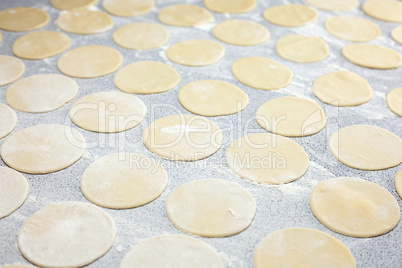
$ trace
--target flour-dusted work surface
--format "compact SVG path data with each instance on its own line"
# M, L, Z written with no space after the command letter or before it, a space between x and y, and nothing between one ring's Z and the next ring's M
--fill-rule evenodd
M18 235L24 222L36 212L52 204L71 201L92 204L82 193L80 183L85 170L99 158L120 152L122 156L143 155L128 160L135 164L162 166L168 177L166 189L154 200L141 206L127 209L98 208L109 215L116 227L116 239L110 250L87 267L117 267L133 247L154 237L174 234L191 236L205 243L217 252L225 267L253 267L254 250L264 238L281 230L292 228L308 228L323 232L341 242L353 255L357 267L400 267L402 260L402 222L397 223L388 233L368 238L346 236L326 228L312 213L309 203L311 192L320 183L336 177L355 177L372 182L384 188L395 198L400 210L402 201L395 188L395 177L402 165L380 170L361 170L344 165L333 156L328 145L331 136L339 130L354 125L373 125L389 131L402 138L402 119L387 106L387 95L391 90L402 87L402 67L393 63L393 69L373 69L354 64L343 56L341 48L353 43L330 34L324 26L327 19L337 16L360 17L376 25L382 31L378 37L368 42L358 43L385 47L402 56L402 45L392 38L391 31L402 23L372 18L361 10L363 0L353 9L356 1L328 1L328 3L352 3L352 7L331 11L327 8L319 9L321 1L283 0L272 1L258 0L254 6L254 1L233 0L235 13L219 13L206 7L203 0L161 0L143 1L148 6L140 6L136 0L100 0L88 9L107 13L113 21L113 28L94 34L74 34L58 28L56 22L60 15L69 12L54 8L48 0L1 0L0 11L20 7L30 7L47 12L49 19L39 10L40 18L32 25L11 22L15 19L19 20L20 13L0 13L0 55L19 57L13 54L13 44L24 35L41 31L53 31L67 36L72 42L65 52L37 60L19 58L25 66L22 76L2 77L11 70L0 71L0 103L7 105L6 92L17 81L36 75L51 74L63 75L57 65L78 84L78 94L70 101L55 110L24 112L12 107L18 119L15 127L10 134L0 139L0 150L7 139L21 130L38 125L64 125L82 135L86 143L84 156L67 168L47 174L34 174L22 173L29 183L28 197L19 209L0 220L0 266L15 263L29 264L18 248ZM284 96L305 98L318 104L326 115L326 126L317 133L303 137L286 137L301 146L308 156L309 164L307 171L299 178L282 185L261 184L240 177L227 166L225 152L231 142L255 133L270 133L256 122L256 111L266 102ZM211 155L194 162L169 160L152 152L143 142L143 132L150 123L167 116L192 113L181 105L177 97L179 90L188 84L200 80L220 80L239 88L249 97L248 107L239 105L239 112L221 116L210 116L206 118L219 127L222 138L221 147ZM187 233L175 227L169 219L165 207L166 198L186 183L204 179L221 179L240 185L255 198L256 212L249 227L237 234L225 237L202 237ZM179 80L174 72L156 69L157 75L152 85L146 82L152 70L139 70L143 75L136 79L134 70L126 80L136 82L141 90L121 89L139 99L146 107L145 119L124 117L123 123L132 124L136 119L139 125L117 133L102 133L90 131L75 125L70 118L71 106L82 98L91 94L110 91L120 93L121 83L114 75L131 63L153 61L168 65L178 72ZM353 100L337 102L335 93L320 101L313 92L313 83L321 76L338 71L350 71L367 81L372 90L371 98ZM294 76L279 89L262 90L252 87L252 77L237 79L232 73L232 64L239 59L261 57L278 64L267 66L267 77L274 77L275 66L289 69ZM280 57L275 50L279 39L291 35L321 38L328 46L328 56L312 63L299 63ZM168 48L185 40L199 40L212 41L222 47L216 62L205 66L189 66L173 62L165 55ZM130 46L123 46L113 39L113 33L120 28L133 23L151 23L162 26L169 31L168 42L152 41L163 45L145 50L137 50ZM234 45L220 41L213 35L213 27L228 20L247 20L257 23L269 31L269 39L255 45ZM298 27L286 27L270 23L263 14L269 7L287 4L305 5L316 12L317 16ZM180 18L194 26L176 26L162 23L158 18L158 13L165 8L178 3L198 6L192 15ZM122 62L92 49L87 56L88 61L80 61L79 56L66 72L61 63L71 50L88 46L105 46L122 55ZM91 108L91 103L86 103L90 112L99 109L99 117L106 122L112 114L118 117L116 104L103 103L104 107ZM268 168L286 168L286 162L280 155L268 154L264 163ZM181 127L177 124L164 129L166 135L180 135ZM310 125L322 119L318 113L308 118ZM46 104L42 92L28 100L34 102L36 97ZM254 82L261 79L259 70L248 73L257 75ZM95 75L85 73L100 68L102 72ZM143 42L140 36L133 36L129 40ZM227 212L236 217L236 210L232 208ZM123 5L128 7L117 12L116 8ZM361 96L357 92L350 92L350 96ZM26 17L31 16L32 10L26 10ZM139 160L149 158L153 160L146 163ZM1 158L0 167L7 166ZM157 84L162 90L152 90ZM243 1L248 7L240 8ZM229 1L215 0L221 4ZM344 86L354 86L344 81ZM65 228L71 233L74 228Z

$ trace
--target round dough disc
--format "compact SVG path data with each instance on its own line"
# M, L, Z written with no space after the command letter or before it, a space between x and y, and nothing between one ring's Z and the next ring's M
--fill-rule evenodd
M402 198L402 170L399 170L395 176L395 187L399 196Z
M79 47L69 51L60 57L57 63L58 69L63 73L69 76L80 78L91 78L103 76L111 73L118 69L122 62L122 55L116 50L107 46L97 45L91 45L87 46Z
M320 61L328 57L329 53L328 45L325 41L318 37L305 36L301 35L294 34L283 37L277 42L276 46L276 50L279 55L283 58L288 60L300 63L310 63Z
M168 41L169 37L169 32L164 26L153 23L139 22L125 25L117 29L113 34L113 40L120 46L129 49L134 49L143 50L155 48L160 46L164 44Z
M306 3L315 7L319 9L330 11L343 11L350 10L355 8L359 5L359 1L357 0L305 0Z
M319 183L313 190L309 198L310 208L317 219L328 228L341 234L356 237L372 237L384 234L390 231L398 224L400 217L400 213L398 204L395 198L384 188L374 183L362 179L349 177L338 177Z
M179 26L184 26L188 27L208 23L213 21L213 16L205 9L199 6L186 4L177 4L175 5L171 5L164 8L160 11L158 15L158 19L163 23L168 25Z
M50 0L52 6L58 9L63 10L70 10L78 8L89 7L87 6L93 5L98 1L96 0L71 0L65 1L67 0Z
M25 173L42 174L58 171L70 166L81 158L85 151L85 140L79 132L69 127L53 124L39 125L26 128L11 135L5 140L1 148L1 157L6 164L14 169Z
M239 88L233 85L223 81L213 80L200 80L189 83L181 88L178 94L178 99L182 106L189 111L196 114L206 116L217 116L233 114L242 111L248 106L249 100L248 95Z
M309 159L304 149L294 141L288 138L282 136L266 133L257 133L248 135L236 140L227 147L225 155L227 164L231 170L243 178L256 182L274 184L281 184L290 182L299 178L307 171L309 164Z
M31 7L19 7L7 9L0 11L0 29L10 31L14 31L19 32L32 30L40 28L47 24L49 20L49 15L43 10Z
M402 22L402 2L400 2L392 0L371 0L363 3L362 8L363 11L368 15L374 18L385 21L390 22Z
M306 6L297 4L287 4L285 5L279 5L268 8L263 13L264 18L269 22L280 26L291 27L297 27L313 21L316 19L317 15L316 11Z
M150 11L154 6L154 1L152 0L104 0L102 5L105 10L110 13L116 16L127 17L136 16L144 14Z
M4 104L0 103L0 139L8 135L15 128L17 121L17 116L16 114L11 108Z
M270 100L259 107L255 115L257 123L263 128L273 133L285 136L298 137L316 134L324 128L326 124L326 119L324 111L317 103L303 98L295 97L278 97Z
M336 106L354 106L362 104L369 101L372 97L372 90L370 84L360 76L355 73L348 71L336 71L321 76L317 78L313 85L313 92L317 98L326 103Z
M353 125L341 129L332 135L329 141L329 148L332 154L342 163L353 168L365 170L376 170L385 169L399 165L402 161L402 140L394 134L385 129L376 126L368 125Z
M56 21L56 25L62 30L68 32L78 34L92 34L104 32L110 30L113 26L113 21L109 15L103 12L99 11L95 11L84 8L80 8L67 12L61 14Z
M180 77L176 70L168 65L163 63L152 61L140 61L128 65L120 69L114 77L114 83L117 88L127 93L144 94L149 94L165 92L175 87L180 81Z
M25 70L25 65L22 61L17 58L11 56L5 55L0 55L0 68L2 72L0 76L0 86L3 86L13 82L19 78L21 77Z
M386 99L388 107L396 114L400 116L402 116L402 87L398 88L396 88L389 92Z
M37 211L26 220L19 231L18 240L18 247L24 257L34 264L44 267L80 267L89 264L102 256L111 248L114 243L116 235L116 228L112 218L101 209L91 204L74 201L72 202L64 202L51 204Z
M189 236L174 234L173 234L154 237L141 241L132 248L125 256L120 264L119 268L124 268L139 267L144 268L167 267L185 268L190 267L201 267L216 268L223 268L224 266L219 254L210 246L201 240Z
M62 33L54 31L37 31L25 35L19 38L13 43L12 47L12 51L14 55L21 58L34 60L41 59L54 56L61 53L66 50L70 47L71 42L70 38L66 35Z
M194 39L180 42L173 45L168 48L166 52L166 56L172 61L178 64L190 66L204 66L213 64L219 61L224 55L225 51L224 47L214 41Z
M6 167L0 167L0 219L7 216L19 208L25 201L28 195L29 187L27 179L23 175L18 172Z
M244 13L252 10L256 5L256 0L204 0L204 3L207 8L212 11L220 13Z
M133 153L116 153L101 157L93 162L84 172L81 179L81 191L87 199L97 205L108 208L117 209L126 209L141 206L150 202L160 196L166 187L168 180L167 172L154 160L145 156Z
M78 92L78 86L75 81L65 76L56 74L40 74L28 77L18 81L9 87L6 93L5 98L8 104L15 109L25 112L36 113L49 112L58 109L74 98Z
M146 107L142 101L135 96L124 93L112 91L106 92L99 92L84 96L75 102L70 109L70 117L74 124L84 129L91 131L103 133L112 133L124 131L136 127L145 118L146 112Z
M273 267L319 267L336 268L340 267L347 268L356 268L355 259L349 249L340 241L332 236L317 230L305 228L290 228L277 231L267 236L259 242L254 251L254 268Z
M191 115L178 114L165 117L156 120L147 126L143 133L143 141L146 147L151 151L160 156L171 159L183 161L193 161L205 158L215 153L220 148L222 141L222 133L219 127L214 123L203 117Z
M233 45L246 46L251 46L260 44L264 42L269 39L270 35L269 31L262 25L252 21L246 20L228 20L218 24L213 28L212 32L214 36L218 39L222 41Z
M293 75L290 69L276 61L267 58L259 57L247 57L236 60L232 65L231 68L233 74L237 80L246 85L258 89L266 90L277 89L282 88L286 86L291 82Z
M363 18L358 17L346 16L335 16L327 19L325 23L325 27L328 32L334 36L342 39L354 42L368 42L373 40L380 36L381 32L380 28L376 25L370 21Z
M244 188L238 184L221 179L203 179L187 183L174 190L166 199L165 207L169 220L179 229L185 232L201 236L210 237L223 237L235 235L245 230L251 224L256 212L256 204L252 195Z
M400 25L396 27L391 31L391 35L393 39L397 42L402 45L402 25Z

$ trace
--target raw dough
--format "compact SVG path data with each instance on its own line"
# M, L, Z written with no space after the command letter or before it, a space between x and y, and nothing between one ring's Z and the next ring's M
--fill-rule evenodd
M160 46L164 44L168 41L169 37L169 32L164 26L153 23L139 22L125 25L117 29L113 34L113 40L119 45L125 48L142 50L155 48Z
M23 175L18 172L6 167L0 167L0 219L7 216L19 208L25 201L28 195L29 187L27 179Z
M357 0L305 0L306 3L320 9L331 11L344 11L354 9L359 5L359 1Z
M144 94L149 94L165 92L175 87L180 81L180 77L176 70L164 63L152 61L138 61L140 62L135 62L124 67L118 71L114 78L114 83L117 88L127 93Z
M109 91L105 92L99 92L84 96L74 103L71 108L69 115L74 124L84 129L91 131L105 133L112 133L124 131L135 127L145 118L146 112L146 107L142 101L135 96L124 93L113 91Z
M0 139L8 135L15 128L17 121L17 116L16 114L11 108L4 104L0 103Z
M356 268L355 261L351 252L341 241L323 232L317 230L305 228L290 228L277 231L267 236L259 242L254 251L254 268L273 267L302 267L351 268Z
M396 114L400 116L402 116L402 87L398 88L396 88L392 90L387 94L387 98L386 99L388 107Z
M13 82L19 78L21 77L25 70L25 65L22 61L17 58L11 56L5 55L0 55L0 70L1 68L0 77L0 86L3 86Z
M200 115L207 116L217 116L233 114L243 110L248 106L249 100L248 95L239 88L233 85L223 81L213 80L198 80L190 83L182 87L178 94L178 99L181 105L190 112Z
M391 35L393 39L397 42L402 45L402 25L396 27L391 31Z
M256 0L204 0L204 3L207 8L212 11L220 13L244 13L252 10L256 5Z
M78 34L92 34L104 32L110 30L113 26L113 21L110 16L106 13L99 11L95 11L84 8L80 8L67 12L61 14L56 21L56 25L62 30L68 32Z
M2 145L0 152L2 160L9 166L17 170L25 173L40 174L49 173L64 169L79 160L85 152L85 140L79 132L69 127L62 125L50 124L38 125L26 128L13 134L6 139Z
M91 45L87 46L79 47L69 51L60 57L57 63L58 69L63 73L69 76L81 78L91 78L103 76L111 73L118 69L122 62L122 55L116 50L107 46L97 45Z
M205 158L215 153L220 148L222 141L222 133L219 127L214 123L203 117L185 114L178 114L161 118L154 121L145 128L143 135L143 141L146 147L151 151L160 156L171 159L183 161L193 161Z
M402 170L399 170L395 176L395 180L394 178L395 183L395 187L399 196L402 198Z
M54 0L50 0L51 5L56 8L62 10L70 10L78 8L88 7L88 6L96 4L97 0Z
M13 43L12 50L13 54L21 58L34 60L41 59L54 56L61 53L66 50L70 47L71 42L70 38L66 35L62 33L54 31L37 31L25 35L19 38Z
M330 229L341 234L356 237L372 237L384 234L390 231L398 224L400 217L400 213L398 204L395 198L384 188L374 183L362 179L350 177L338 177L319 183L313 190L310 196L309 201L312 212L321 223Z
M326 123L325 113L317 103L303 98L295 97L290 97L281 97L272 99L260 106L255 115L257 123L263 128L273 133L285 136L298 137L312 135L317 133L325 127Z
M370 84L360 76L353 72L347 71L337 71L335 72L328 73L317 78L313 85L313 92L317 98L326 103L336 106L354 106L362 104L369 101L372 97L372 90Z
M362 8L363 11L368 15L374 18L385 21L390 22L402 22L402 2L400 2L392 0L371 0L363 3Z
M101 209L91 204L82 202L73 201L50 204L31 215L24 223L21 228L18 235L18 247L24 257L34 264L44 267L80 267L89 264L104 255L111 248L114 243L116 235L116 228L112 218Z
M5 98L8 104L15 109L25 112L36 113L49 112L58 109L74 98L78 92L78 84L73 80L65 76L56 74L40 74L28 77L18 81L9 87L6 93Z
M225 51L224 47L214 41L206 40L192 39L194 40L188 40L177 43L169 47L166 52L166 56L172 61L178 64L190 66L204 66L213 64L219 61L224 55Z
M10 31L14 31L18 32L23 31L28 31L40 28L47 24L49 20L49 15L43 10L31 7L19 7L7 9L0 11L0 29Z
M273 60L267 58L259 57L247 57L236 60L232 65L231 68L233 74L237 80L246 85L255 88L265 90L277 89L282 88L288 85L292 81L293 73L287 67Z
M294 34L283 37L277 42L276 46L276 50L279 55L283 58L288 60L300 63L310 63L319 61L324 59L328 57L329 53L328 44L322 39L318 37L305 36L301 35Z
M165 189L168 182L168 176L165 170L155 160L139 154L121 152L104 156L96 160L86 169L81 178L81 191L87 199L95 204L108 208L117 209L126 209L141 206L150 202L160 196Z
M220 23L215 26L212 31L213 35L218 39L222 41L233 45L248 46L257 45L263 43L269 39L270 35L269 31L262 25L252 21L246 20L227 20Z
M299 178L307 171L309 164L309 159L304 149L294 141L288 138L282 136L266 133L258 133L245 136L232 142L228 147L225 154L227 164L231 170L243 178L256 182L274 184L281 184L290 182Z
M306 6L297 4L288 4L284 5L279 5L273 6L265 10L263 13L264 18L269 22L280 26L291 27L297 27L313 21L316 19L317 15L316 11Z
M110 13L116 16L128 17L141 15L146 13L150 11L154 6L154 1L152 0L104 0L102 5L105 10Z
M210 237L223 237L235 235L245 230L251 224L256 212L256 204L252 195L244 188L238 184L221 179L202 179L187 183L174 190L166 199L165 207L169 219L176 227L185 232L201 236Z
M329 147L332 154L342 163L353 168L365 170L376 170L385 169L399 165L402 161L402 141L399 137L385 129L376 126L368 125L353 125L341 129L332 135L329 141Z
M382 33L379 27L370 21L363 18L350 16L335 16L327 19L325 23L325 27L328 32L334 36L342 39L354 42L366 42L371 41L377 38Z
M177 4L175 5L171 5L164 8L160 11L158 15L158 19L163 23L168 25L179 26L186 26L188 27L207 23L213 21L213 16L205 9L199 6L186 4Z

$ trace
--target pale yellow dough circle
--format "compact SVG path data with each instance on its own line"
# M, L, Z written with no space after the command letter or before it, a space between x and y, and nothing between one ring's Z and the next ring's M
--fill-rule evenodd
M299 178L307 171L309 164L308 156L303 148L293 140L282 136L266 133L257 133L248 135L234 141L227 148L225 154L226 162L230 169L243 178L260 183L279 184L287 183L295 180Z
M113 39L119 46L130 49L134 49L143 50L155 48L160 46L167 42L169 38L169 32L164 26L154 23L138 22L136 23L128 24L121 27L116 30L113 34Z
M103 76L111 73L118 69L122 62L122 55L116 50L107 46L97 45L91 45L87 46L79 47L69 51L60 57L57 63L57 68L63 73L69 76L81 78L91 78Z
M205 158L215 153L220 148L222 141L222 133L219 127L214 123L203 117L192 115L179 114L164 117L156 120L147 126L143 133L143 142L148 149L158 155L167 158L182 161L193 161Z
M312 192L309 199L310 207L313 213L318 220L329 229L342 234L355 237L372 237L384 234L390 231L398 224L400 217L399 205L394 197L384 188L374 183L359 178L347 177L338 177L322 182L315 187Z
M154 1L152 0L103 0L103 1L102 5L105 10L113 15L118 16L125 17L138 16L146 13L150 11L154 6Z
M292 81L293 74L290 69L276 61L267 58L259 57L247 57L236 60L231 66L231 70L236 79L242 83L248 86L258 89L266 90L277 89L282 88L288 85Z
M10 31L14 31L19 32L32 30L40 28L47 24L49 20L49 15L43 10L31 7L19 7L7 9L0 11L0 29Z
M344 11L354 9L359 5L359 1L357 0L305 0L306 3L320 9L330 11Z
M66 35L62 33L54 31L37 31L25 35L19 38L13 43L12 47L12 51L14 55L21 58L34 60L41 59L54 56L61 53L66 50L70 47L71 42L70 38Z
M305 228L291 228L280 230L270 234L261 240L254 250L254 268L273 267L318 267L337 268L341 267L346 268L356 268L355 259L349 249L340 241L334 237L323 232L317 230Z
M11 108L4 104L0 103L0 139L1 139L9 134L15 128L17 121L17 116L16 114Z
M204 242L198 239L189 236L177 234L171 234L167 235L157 236L139 242L126 254L120 264L119 268L124 268L139 267L144 268L167 267L183 268L194 267L223 268L224 266L219 254L210 246Z
M213 21L213 16L205 9L199 6L186 4L178 4L174 5L171 5L164 8L160 11L158 15L158 19L163 23L168 25L177 26L182 26L189 27L201 24L204 24Z
M402 22L402 2L391 0L370 0L365 2L364 2L362 6L362 10L368 15L374 18L385 21L390 22Z
M341 129L332 135L329 141L329 148L332 154L342 163L353 168L365 170L376 170L385 169L399 165L402 161L402 141L399 137L387 130L373 125L353 125Z
M98 1L96 0L54 0L50 0L51 5L56 8L62 10L70 10L78 8L89 7L87 6L93 5Z
M204 0L204 3L207 8L212 11L220 13L244 13L252 10L256 5L256 0Z
M134 95L113 91L108 91L106 92L99 92L84 96L75 102L71 107L69 114L73 123L82 128L91 131L103 133L112 133L124 131L135 127L145 118L146 112L146 107L142 101Z
M246 20L228 20L218 24L213 28L212 32L214 36L218 39L222 41L233 45L248 46L257 45L262 43L269 39L270 35L269 31L262 25L252 21Z
M315 102L303 98L295 97L280 97L269 100L259 107L255 115L257 123L263 128L273 133L285 136L296 137L312 135L317 133L325 127L326 123L326 118L323 109Z
M19 59L11 56L5 55L0 55L0 69L2 70L0 74L0 86L3 86L13 82L19 78L21 77L25 70L25 64Z
M268 8L263 13L264 18L269 22L280 26L291 27L297 27L313 21L316 19L317 15L316 11L306 6L297 4L287 4L285 5L279 5Z
M318 37L306 36L294 34L283 37L277 42L276 46L276 50L279 56L285 59L296 62L301 63L310 63L320 61L328 57L329 53L329 48L327 43L322 39Z
M370 21L363 18L350 16L335 16L327 19L325 23L325 27L328 32L334 36L346 40L356 42L367 42L376 39L382 33L379 27Z
M402 197L402 170L399 170L395 176L394 183L395 183L395 187L399 196L400 196L401 199Z
M178 94L178 99L181 105L190 112L200 115L207 116L217 116L233 114L242 111L248 106L249 100L248 95L239 88L227 82L215 80L200 80L189 83L181 88Z
M38 125L26 128L13 134L6 139L2 145L0 153L3 160L7 165L21 172L35 174L42 174L54 172L65 168L73 164L81 158L85 151L85 140L81 134L74 129L62 125L52 124L47 124L43 125Z
M369 101L372 97L372 90L370 84L365 79L353 72L347 71L337 71L335 72L328 73L317 78L313 85L313 92L317 98L326 103L336 106L354 106L362 104Z
M20 173L9 168L5 167L0 167L0 219L9 215L13 212L17 210L25 201L28 195L29 187L27 179Z
M223 237L235 235L245 230L251 224L256 212L256 204L252 195L244 188L238 184L221 179L202 179L187 183L174 190L166 199L165 208L169 219L175 227L185 232L206 237Z
M190 66L204 66L213 64L219 61L224 56L225 52L225 48L218 43L208 40L192 39L194 40L188 40L177 43L169 47L166 52L166 56L172 61L178 64Z
M393 39L397 42L402 45L402 25L400 25L396 27L391 31L391 35Z
M99 11L95 11L84 8L78 8L61 14L56 21L56 25L63 31L77 34L94 34L104 32L110 30L113 26L113 21L107 13Z
M146 94L160 93L173 89L180 81L180 77L176 70L168 65L160 62L152 61L140 61L128 65L120 69L116 74L114 78L114 83L117 88L127 93Z
M396 88L390 91L387 95L386 101L388 106L391 110L391 111L400 116L402 116L402 87L398 87L400 88Z
M8 104L15 109L25 112L36 113L49 112L58 109L74 98L78 92L78 84L73 80L65 76L56 74L38 74L40 75L35 75L19 80L9 87L6 93L5 98Z
M18 247L24 257L34 264L43 267L80 267L89 264L104 255L113 246L116 235L116 228L112 218L100 208L88 203L73 201L50 204L36 212L25 221L20 230L18 236Z

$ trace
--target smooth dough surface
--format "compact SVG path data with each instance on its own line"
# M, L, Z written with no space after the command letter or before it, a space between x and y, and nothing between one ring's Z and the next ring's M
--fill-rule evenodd
M365 170L376 170L385 169L399 165L402 161L402 141L399 137L387 130L373 125L352 125L341 129L332 135L329 141L329 148L332 154L342 163L353 168Z
M277 42L276 46L276 50L279 55L283 58L288 60L300 63L310 63L320 61L328 57L329 51L328 44L322 39L318 37L306 36L294 34L283 37Z
M160 156L171 159L183 161L193 161L205 158L215 153L220 148L222 141L222 133L219 127L214 123L203 117L186 114L177 114L157 119L147 126L143 133L143 141L146 147L151 151Z
M181 88L178 94L178 99L182 106L189 111L196 114L206 116L217 116L233 114L242 111L248 106L249 100L248 95L239 88L238 87L226 82L217 80L200 80L189 83Z
M27 179L20 173L12 169L5 167L0 167L0 219L7 216L19 208L25 201L28 195L29 187Z
M307 171L309 164L308 156L303 148L293 140L282 136L266 133L257 133L248 135L234 141L227 148L225 154L226 162L230 169L243 178L260 183L279 184L287 183L295 180L299 178Z
M146 13L150 11L154 6L154 1L152 0L103 0L102 4L104 9L108 12L114 15L124 17L138 16Z
M355 8L359 5L359 1L357 0L305 0L307 4L311 5L315 7L323 10L334 11L343 11L350 10Z
M252 10L256 5L256 0L204 0L204 3L207 8L212 11L220 13L244 13Z
M377 19L389 22L402 22L402 2L398 1L390 0L371 0L363 3L362 9L365 13L370 16Z
M338 177L319 183L313 190L309 198L310 208L317 219L328 228L336 232L346 235L356 237L372 237L384 234L390 231L398 224L400 217L399 205L394 197L384 188L374 183L359 178L347 177Z
M261 240L254 250L254 268L273 267L320 267L337 268L341 267L346 268L356 268L355 259L349 249L340 241L334 237L323 232L317 230L305 228L291 228L280 230L270 234Z
M84 129L91 131L103 133L112 133L124 131L135 127L143 120L146 114L146 106L140 99L133 95L114 91L109 91L105 92L99 92L84 96L75 102L72 106L69 113L70 117L74 124Z
M168 25L177 26L182 26L189 27L210 22L214 20L213 16L205 9L199 6L186 4L177 4L175 5L171 5L164 8L160 11L158 15L158 19L163 23Z
M62 30L68 32L78 34L92 34L104 32L110 30L113 26L113 21L107 13L99 11L95 11L84 8L78 8L65 13L61 14L56 21L56 25Z
M180 77L176 70L168 65L160 62L152 61L139 61L128 65L120 69L116 74L114 78L114 83L117 88L127 93L144 94L149 94L165 92L175 87L180 81Z
M63 125L49 124L37 125L23 129L13 134L6 139L2 145L0 153L3 160L7 165L21 172L35 174L43 174L57 171L65 168L73 164L81 158L85 151L85 140L79 132L69 127Z
M40 28L47 24L49 20L49 15L43 10L31 7L19 7L7 9L0 11L0 29L8 31L14 31L19 32L32 30Z
M400 25L396 27L391 31L391 35L393 39L397 42L402 45L402 25Z
M218 253L211 246L200 240L189 236L177 234L171 234L167 235L157 236L139 242L126 254L120 264L119 268L123 268L140 267L145 268L166 267L185 268L189 267L222 268L224 267L223 263Z
M268 8L263 13L264 18L269 22L280 26L291 27L297 27L313 21L316 19L317 15L316 11L306 6L297 4L287 4L285 5L279 5Z
M38 113L47 112L55 110L61 107L74 98L78 92L78 84L73 80L65 76L56 74L38 74L19 80L9 87L6 93L5 98L8 104L15 109L23 112Z
M399 196L400 196L401 199L402 197L402 170L399 170L395 176L394 183L395 183L395 187Z
M112 218L100 208L88 203L73 201L50 204L36 212L25 221L20 230L18 236L18 247L24 257L34 264L44 267L80 267L89 264L102 256L111 248L114 243L116 235L116 228Z
M73 9L87 7L91 5L93 5L99 0L67 0L69 1L63 0L50 0L50 2L52 5L54 7L61 10L71 10Z
M386 101L389 108L396 114L400 116L402 116L402 87L398 87L400 88L396 88L390 91L387 95Z
M262 25L252 21L246 20L227 20L220 23L215 26L212 31L213 35L218 39L222 41L233 45L248 46L257 45L262 43L269 39L270 35L269 31Z
M375 39L380 36L381 32L380 28L369 20L363 18L350 16L336 16L328 18L325 22L325 27L328 32L334 36L342 39L354 42L367 42Z
M14 55L21 58L34 60L41 59L54 56L66 50L70 47L71 42L70 38L66 35L62 33L55 31L37 31L25 35L19 38L13 43L12 47L12 51Z
M206 237L224 237L234 235L243 231L251 224L256 212L256 204L253 196L244 188L238 184L221 179L202 179L187 183L174 190L166 199L165 207L169 219L176 227L185 232Z
M0 69L2 70L0 73L0 86L3 86L13 82L19 78L21 77L25 70L25 64L19 59L11 56L5 55L0 55Z
M282 88L286 86L291 82L293 75L290 69L280 63L270 59L261 57L246 57L237 60L231 65L231 70L236 79L242 83L248 86L258 89L266 90L277 89Z
M326 103L336 106L354 106L362 104L369 101L372 97L372 90L370 84L365 79L353 72L347 71L337 71L335 72L328 73L317 78L313 85L313 92L317 98Z
M16 114L11 108L4 104L0 103L0 139L1 139L9 134L15 128L17 121L17 116Z
M57 63L58 69L63 73L69 76L80 78L91 78L103 76L111 73L118 69L122 62L122 55L116 50L107 46L97 45L91 45L87 46L79 47L69 51L60 57Z
M316 103L307 99L296 97L281 97L272 99L260 106L255 115L257 123L263 128L273 133L285 136L296 137L312 135L317 133L325 127L326 123L326 118L323 109Z

